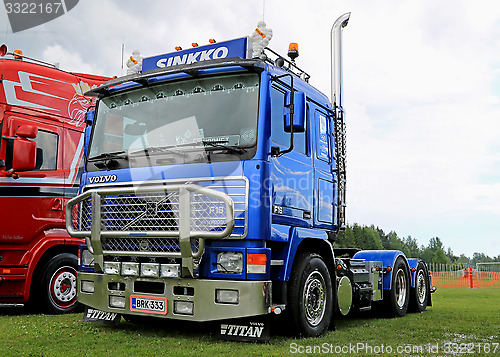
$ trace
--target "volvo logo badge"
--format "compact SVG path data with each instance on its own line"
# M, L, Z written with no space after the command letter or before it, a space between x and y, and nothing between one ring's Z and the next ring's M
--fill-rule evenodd
M148 251L149 249L149 241L147 239L143 239L139 241L139 247L141 251Z

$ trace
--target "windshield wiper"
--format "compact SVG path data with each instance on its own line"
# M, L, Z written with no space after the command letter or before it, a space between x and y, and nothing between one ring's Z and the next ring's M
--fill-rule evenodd
M242 154L246 152L246 150L242 148L234 146L226 145L222 145L222 143L226 143L229 141L224 140L212 141L208 141L202 140L202 143L216 149L222 149L227 150L230 152L241 155Z
M128 156L124 153L126 152L122 150L123 151L106 152L90 158L86 161L91 162L104 160L123 159L128 160Z
M177 154L185 157L185 153L182 152L178 150L175 150L176 145L172 145L170 146L156 147L152 147L146 148L136 151L133 152L128 155L133 156L143 155L147 156L152 155L156 155L167 152Z
M183 143L172 145L157 147L146 148L129 154L133 156L140 154L146 154L146 155L163 153L166 152L171 152L176 154L183 155L184 153L183 151L175 150L176 148L185 147L191 146L196 148L202 146L206 149L209 149L205 146L209 146L216 149L220 149L229 151L233 153L239 154L243 154L246 150L238 147L226 145L222 145L221 143L226 143L228 142L223 140L215 141L198 140L196 141Z

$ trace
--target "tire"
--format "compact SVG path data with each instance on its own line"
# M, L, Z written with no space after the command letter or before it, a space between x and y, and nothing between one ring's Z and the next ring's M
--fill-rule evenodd
M288 300L290 307L290 312L294 327L294 332L305 337L316 337L324 334L329 327L333 311L333 291L331 279L328 269L321 256L313 253L305 253L298 257L292 271L290 278L290 286Z
M405 261L402 257L398 257L394 265L392 272L391 288L389 294L387 301L387 307L388 311L391 316L400 317L406 315L408 309L410 296L410 280L409 269Z
M82 308L81 304L77 302L77 256L67 253L62 253L51 258L46 264L42 274L40 288L43 306L44 310L51 314L69 313L74 312Z
M426 309L428 302L430 290L429 287L429 275L425 265L423 262L419 262L416 269L415 274L415 288L412 288L411 291L410 310L416 312L422 312Z

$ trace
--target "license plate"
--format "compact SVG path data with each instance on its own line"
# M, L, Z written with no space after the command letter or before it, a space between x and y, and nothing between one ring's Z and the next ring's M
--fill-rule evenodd
M150 313L167 315L167 299L165 298L144 296L138 295L130 295L130 311L136 311Z

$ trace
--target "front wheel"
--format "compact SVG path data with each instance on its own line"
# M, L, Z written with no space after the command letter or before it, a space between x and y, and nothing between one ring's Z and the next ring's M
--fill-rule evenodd
M296 332L301 335L307 337L314 337L322 335L327 331L332 317L333 307L333 292L331 278L328 269L321 256L313 253L305 253L298 257L291 274L290 281L289 300L293 322Z
M47 263L43 272L41 282L41 289L42 299L45 309L50 313L68 313L73 312L81 306L77 301L77 256L67 253L63 253L53 257Z

